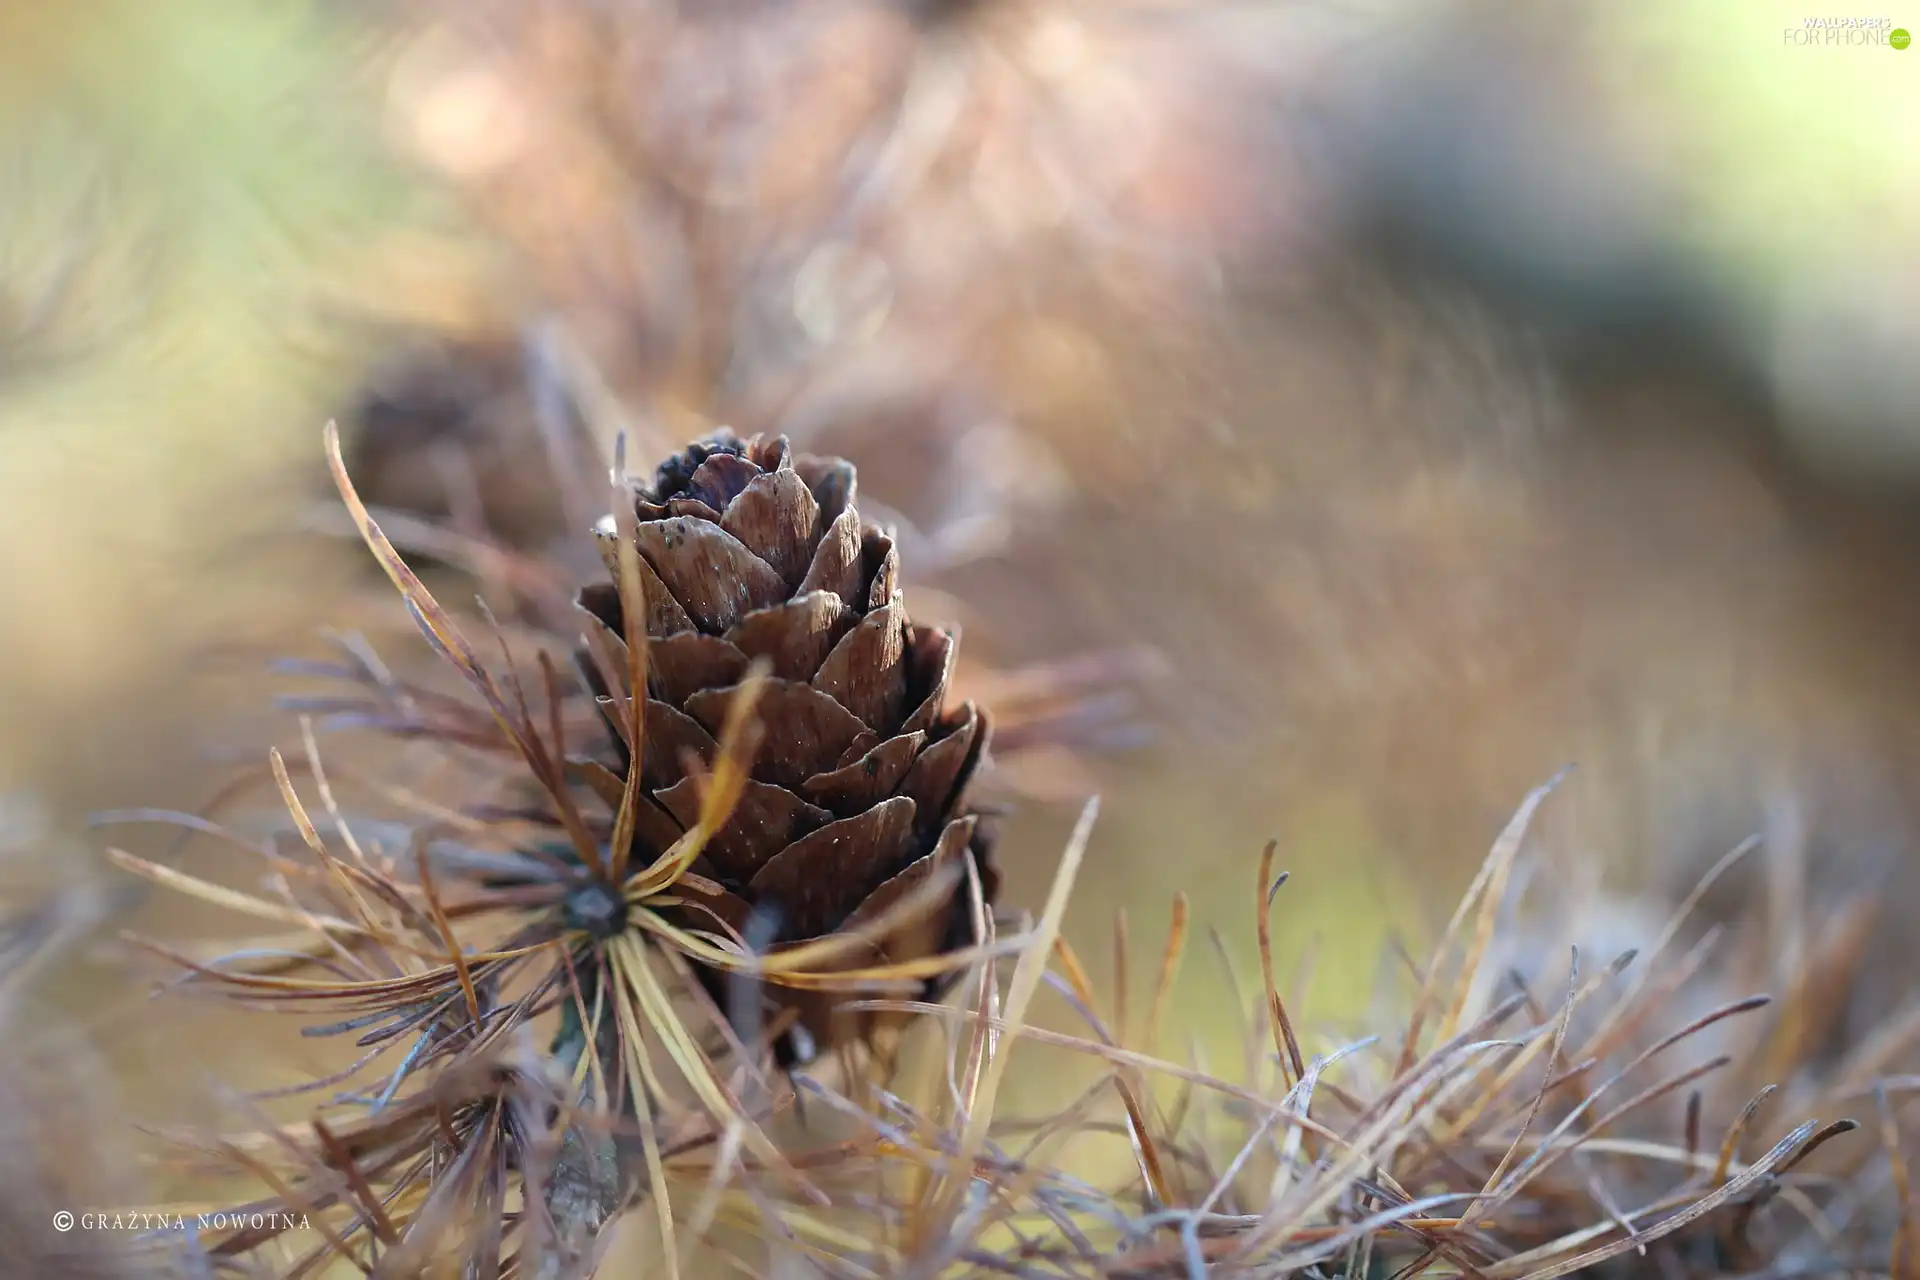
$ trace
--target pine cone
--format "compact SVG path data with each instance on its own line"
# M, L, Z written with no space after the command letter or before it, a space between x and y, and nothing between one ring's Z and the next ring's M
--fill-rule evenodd
M656 855L697 818L699 798L688 760L711 760L734 691L754 659L766 659L771 674L756 710L764 734L747 789L732 817L691 869L725 890L705 906L744 936L753 917L771 918L777 944L817 939L872 920L951 860L972 856L989 903L999 887L984 815L967 804L967 789L986 755L990 721L973 703L944 706L958 645L954 633L909 622L899 586L898 554L890 535L855 511L856 469L845 460L792 454L784 437L742 439L723 431L661 464L651 486L634 485L638 563L647 606L648 686L642 788L650 803L637 835ZM893 964L927 957L971 941L970 897L964 876L943 908L904 924L877 941L878 959ZM768 1000L793 1012L804 1034L781 1038L780 1055L787 1062L848 1041L869 1024L835 1009L846 998L769 987ZM620 597L612 582L586 587L578 602L617 639L625 633ZM610 572L619 578L618 527L608 516L597 531ZM607 711L607 686L590 654L581 654L581 668ZM708 991L724 1001L724 981L708 974ZM610 736L624 758L625 744L609 714ZM703 913L687 924L712 929L712 917Z

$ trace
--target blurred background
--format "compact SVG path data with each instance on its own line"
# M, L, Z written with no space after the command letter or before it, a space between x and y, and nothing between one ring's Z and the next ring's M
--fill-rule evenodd
M1020 809L1005 846L1015 901L1037 903L1080 797L1108 796L1075 918L1094 940L1116 906L1157 928L1175 891L1239 948L1260 845L1281 841L1281 950L1316 952L1316 999L1337 1011L1371 988L1383 931L1442 910L1526 790L1573 763L1541 827L1550 850L1616 890L1671 899L1741 837L1760 831L1805 850L1813 897L1876 887L1897 914L1920 906L1920 621L1913 603L1920 454L1920 51L1806 38L1805 0L1671 0L1664 4L1256 0L476 1L101 0L69 7L16 1L0 5L0 826L10 893L98 881L103 844L165 852L172 839L85 826L96 809L201 808L241 759L292 743L260 653L308 649L322 626L401 628L370 560L340 533L319 434L336 418L368 500L545 555L579 554L555 419L644 460L721 423L846 454L902 529L915 611L962 622L978 688L1095 667L1071 722L1005 753L1001 779ZM72 980L126 1037L136 1095L176 1079L148 1066L206 1033L139 1014L119 972L81 958ZM161 931L204 924L117 895L105 919ZM1864 1021L1899 992L1892 978L1854 993ZM1228 999L1196 962L1197 1009Z

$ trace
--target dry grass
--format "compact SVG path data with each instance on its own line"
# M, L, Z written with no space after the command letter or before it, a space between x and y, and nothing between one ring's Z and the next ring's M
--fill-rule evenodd
M1178 907L1143 1002L1092 990L1059 921L1094 832L1089 808L1039 919L999 937L1007 952L981 964L956 1007L874 1001L929 1023L920 1069L872 1088L805 1072L768 1091L768 1110L804 1103L812 1136L789 1130L776 1161L683 1114L651 1180L653 1209L678 1205L674 1248L654 1252L649 1267L698 1275L718 1257L747 1275L1379 1275L1560 1276L1615 1260L1618 1275L1899 1275L1889 1252L1911 1236L1904 1200L1908 1079L1883 1074L1909 1055L1912 1017L1828 1069L1796 1058L1797 991L1769 1028L1785 1056L1741 1058L1699 1047L1723 1023L1767 1018L1758 993L1684 1013L1686 1002L1719 978L1707 947L1675 955L1668 935L1640 956L1603 957L1546 999L1491 972L1505 891L1542 789L1503 835L1426 967L1409 973L1396 1008L1368 1039L1341 1045L1293 1026L1268 954L1247 996L1246 1062L1236 1071L1168 1058L1170 983L1181 962L1188 925ZM564 1090L525 1044L521 1062L463 1057L374 1116L310 1122L224 1149L282 1192L248 1209L329 1215L332 1251L356 1257L369 1275L422 1274L428 1254L492 1261L501 1230L523 1225L497 1183L476 1201L474 1180L519 1170L502 1152L515 1115L537 1136ZM1045 1117L1009 1114L995 1103L1008 1072L1047 1070L1090 1076L1077 1102ZM1085 1021L1078 1035L1042 1030L1031 1018L1045 991ZM1760 1061L1790 1087L1743 1092ZM1073 1164L1129 1171L1088 1180L1066 1171ZM1256 882L1278 891L1269 849ZM405 1186L387 1185L397 1163L410 1170Z

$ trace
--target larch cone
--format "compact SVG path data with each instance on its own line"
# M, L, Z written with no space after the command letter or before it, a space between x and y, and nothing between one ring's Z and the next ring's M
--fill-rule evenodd
M765 659L770 672L756 708L763 734L744 796L691 869L723 890L703 905L743 935L756 915L772 925L774 946L825 937L863 925L902 900L944 864L971 857L989 904L998 890L990 828L967 794L987 755L990 719L971 702L946 705L958 644L954 632L910 622L899 583L899 552L887 531L858 514L855 467L843 459L794 454L785 437L740 438L723 431L661 463L650 483L630 482L649 643L641 819L636 825L636 856L657 856L698 819L700 797L688 763L713 760L729 705L754 659ZM763 987L769 1017L785 1011L798 1028L778 1041L778 1056L788 1063L861 1039L875 1022L842 1009L849 996L768 986ZM854 963L907 963L964 946L973 937L971 894L964 874L944 900L891 929ZM578 601L619 648L625 625L619 591L619 522L609 515L596 530L612 580L584 588ZM601 671L584 651L579 662L601 703L622 772L630 761ZM708 992L725 1004L725 974L704 972ZM711 929L711 917L683 923ZM945 984L929 981L928 999Z

